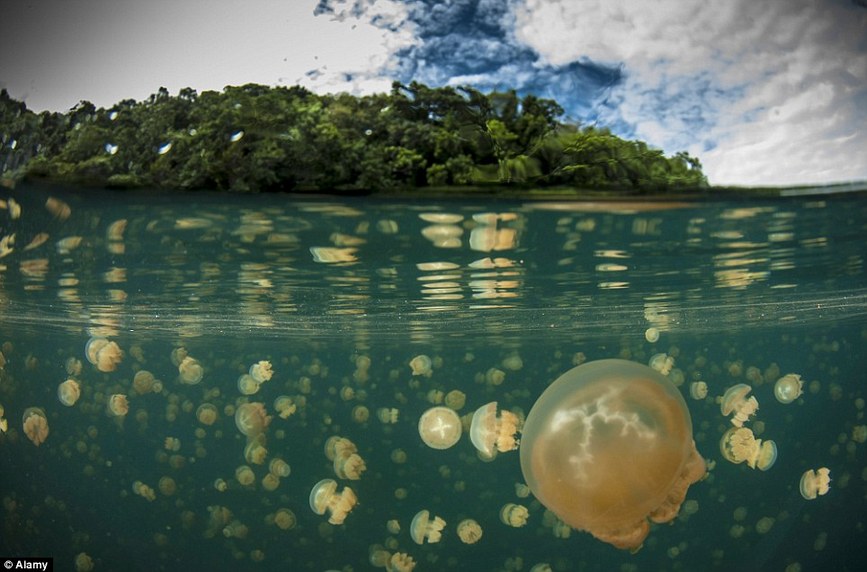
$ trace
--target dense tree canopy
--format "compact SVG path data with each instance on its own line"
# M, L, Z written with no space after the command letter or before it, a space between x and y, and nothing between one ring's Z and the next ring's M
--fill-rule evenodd
M554 101L509 91L485 94L468 87L433 88L414 82L408 85L394 83L390 93L358 97L346 94L317 95L301 87L270 87L254 84L227 87L221 92L184 89L172 97L164 87L144 101L123 100L106 110L84 100L65 114L32 112L4 91L0 92L0 170L18 175L102 186L261 191L407 190L424 187L507 185L549 187L595 188L653 192L708 186L698 160L683 152L670 157L642 142L622 140L606 129L579 126L560 121L564 110Z

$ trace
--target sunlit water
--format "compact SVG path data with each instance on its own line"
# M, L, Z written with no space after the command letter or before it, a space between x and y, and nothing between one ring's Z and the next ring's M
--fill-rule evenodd
M371 545L411 554L420 570L527 570L541 562L555 570L764 569L863 569L867 483L864 404L867 363L866 203L856 198L826 196L744 201L530 202L500 200L402 200L73 192L47 186L2 191L7 206L0 218L0 246L0 341L6 362L0 374L0 397L10 429L0 436L1 554L54 556L58 569L72 569L75 556L85 551L100 569L366 569ZM653 529L642 550L631 556L578 531L557 539L541 504L516 495L515 484L523 482L516 451L481 462L466 434L449 450L425 447L417 431L418 417L436 401L430 390L465 392L464 415L490 401L524 415L548 384L579 362L617 356L646 364L659 351L675 357L674 372L691 411L697 448L712 466L708 478L688 490L695 512ZM714 399L735 383L750 383L761 408L749 425L760 438L776 441L780 458L766 473L728 462L720 455L719 438L730 425ZM275 418L265 433L268 457L263 466L244 460L245 444L230 412L242 399L262 403ZM355 490L359 503L339 527L307 506L311 486L327 477ZM323 448L332 434L351 439L368 467L357 482L337 478ZM94 335L116 341L125 354L115 371L102 373L86 359L85 344ZM408 535L411 517L424 508L447 521L441 542L419 546ZM61 405L56 394L71 356L82 361L81 398L72 408ZM801 474L824 465L831 470L831 492L810 502L798 494ZM275 374L255 395L241 396L237 378L259 360L271 360ZM38 449L25 437L21 421L25 408L43 407L51 433ZM773 382L787 372L803 376L805 394L789 406L773 399ZM198 385L182 384L171 352L180 346L203 365L204 377ZM245 538L228 538L209 521L214 506L226 507L249 530ZM284 458L293 471L270 493L261 482L273 457ZM529 508L528 525L514 529L500 522L499 510L510 501ZM463 545L454 529L464 517L478 520L485 534L476 545ZM163 382L162 392L139 395L131 380L143 368ZM298 525L285 531L266 521L280 507L294 511ZM106 414L108 395L129 397L129 413L122 420ZM286 419L275 416L274 401L280 394L295 398L299 411ZM215 404L220 416L211 427L198 422L195 411L204 402ZM433 358L432 375L414 376L408 362L419 354ZM254 469L256 484L244 488L233 475L244 463ZM689 397L690 382L704 380L711 390L704 401ZM376 417L379 408L398 409L397 423L385 424ZM155 489L152 502L133 492L135 480ZM177 490L166 496L157 484L170 476ZM180 440L179 451L166 450L166 437ZM368 408L369 420L357 422L358 405ZM386 529L390 519L400 522L400 533ZM219 477L229 484L223 493L213 486Z

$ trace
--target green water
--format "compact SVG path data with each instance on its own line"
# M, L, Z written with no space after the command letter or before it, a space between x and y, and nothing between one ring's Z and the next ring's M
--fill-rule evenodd
M14 234L0 257L0 339L6 363L0 375L0 397L10 429L0 436L0 494L3 498L0 555L53 555L57 569L74 569L74 556L86 551L98 570L143 569L365 570L373 544L413 556L417 570L528 570L542 562L557 570L777 570L864 569L867 447L852 432L863 425L867 358L867 282L865 274L867 203L852 196L808 197L730 202L562 203L491 200L416 201L195 194L79 193L52 187L19 187L1 193L22 207L19 218L0 210L0 238ZM691 412L697 448L713 467L686 495L699 510L653 528L641 551L630 555L575 529L568 538L555 538L539 502L515 494L523 479L516 450L483 463L466 435L450 450L430 450L418 437L418 417L431 406L430 390L465 392L462 416L491 401L524 415L549 383L580 361L620 357L644 363L660 351L675 356L674 373ZM750 383L761 408L748 427L778 445L779 459L766 473L723 460L718 441L730 424L714 399L735 383ZM268 458L262 466L244 460L245 441L230 412L243 400L262 403L274 418L265 433ZM307 506L311 486L327 477L356 492L359 503L341 526L333 526ZM368 467L359 480L338 479L324 452L325 440L335 434L353 441ZM423 508L447 521L441 542L419 546L409 538L409 521ZM96 335L115 341L125 354L114 371L100 372L85 356L85 344ZM67 408L56 397L69 357L83 361L80 400ZM236 379L258 360L271 360L275 374L255 395L241 396ZM831 470L831 492L810 502L798 493L801 474L824 465ZM31 406L44 408L51 434L36 448L22 432L22 413ZM196 385L181 384L170 354L181 346L204 367L204 378ZM804 377L804 396L785 406L772 397L775 378L792 371ZM249 530L245 538L227 538L209 522L214 506L226 507ZM510 501L529 508L528 525L514 529L500 522L499 510ZM272 492L261 485L273 457L283 458L293 470ZM476 545L464 545L454 530L464 517L476 519L485 533ZM162 381L162 392L139 395L131 383L142 368ZM130 412L122 419L107 416L106 401L111 394L127 394ZM298 525L283 531L265 520L280 507L294 511ZM274 415L274 399L292 395L299 411L285 420ZM205 401L216 405L220 417L209 427L196 420L196 409ZM431 376L413 376L408 362L419 354L433 358ZM243 488L233 475L245 463L255 472L256 484ZM708 382L709 398L692 400L688 387L697 379ZM398 422L384 425L376 416L379 408L398 409ZM156 490L152 502L132 492L135 480ZM157 486L162 477L171 477L177 490L167 497ZM71 212L45 208L49 196L63 200ZM357 405L370 411L365 423L352 419ZM661 332L655 344L644 338L649 327ZM168 437L180 440L178 452L165 449ZM396 535L386 528L392 518L402 526ZM359 357L370 361L367 373L358 371ZM407 456L402 464L391 459L398 448ZM229 484L223 493L213 487L219 477Z

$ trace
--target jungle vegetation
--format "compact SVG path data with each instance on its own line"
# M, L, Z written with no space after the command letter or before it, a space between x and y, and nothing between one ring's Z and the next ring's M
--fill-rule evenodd
M599 189L637 193L707 188L699 160L682 152L670 157L640 141L623 140L604 128L577 125L563 120L563 109L557 102L530 95L518 96L515 91L483 93L469 87L429 87L416 82L406 85L395 82L390 93L362 96L343 94L315 94L302 87L271 87L255 84L227 87L221 92L183 89L173 97L164 87L144 101L123 100L108 108L98 108L84 100L66 113L47 112L35 113L4 91L0 92L0 172L10 176L102 187L144 187L185 190L204 189L250 192L284 191L317 192L411 191L420 188L551 187L571 189Z

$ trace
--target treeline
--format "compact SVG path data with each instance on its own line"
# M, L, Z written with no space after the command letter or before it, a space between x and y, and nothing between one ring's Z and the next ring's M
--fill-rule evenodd
M555 101L528 95L520 97L513 91L484 94L469 87L433 88L417 83L394 83L390 93L359 97L346 94L317 95L301 87L270 87L253 84L200 93L186 87L173 97L164 87L144 101L124 100L106 109L83 101L66 113L33 113L3 90L0 94L0 168L6 174L97 186L264 191L402 190L426 187L504 185L554 186L655 192L708 186L699 161L683 152L670 157L642 142L622 140L605 129L578 126L560 121L564 111Z

